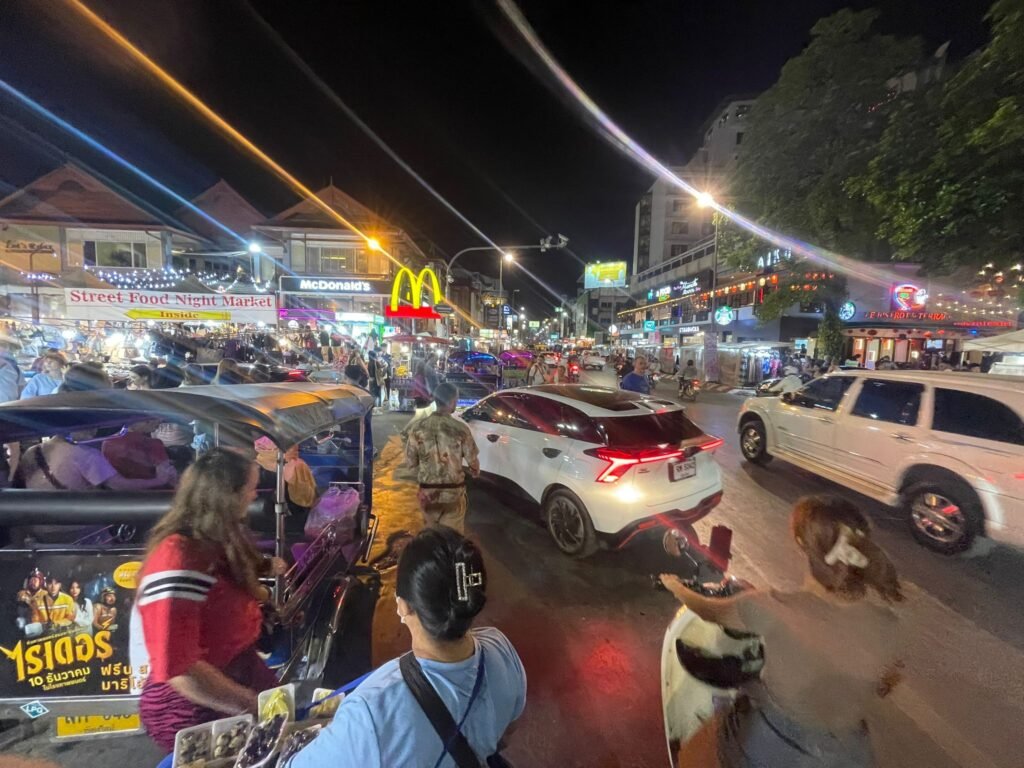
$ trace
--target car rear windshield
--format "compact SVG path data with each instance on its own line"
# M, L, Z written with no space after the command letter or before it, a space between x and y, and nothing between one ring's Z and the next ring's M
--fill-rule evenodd
M599 417L592 419L607 445L617 447L648 447L666 444L675 444L701 436L704 432L687 418L681 410L639 416Z

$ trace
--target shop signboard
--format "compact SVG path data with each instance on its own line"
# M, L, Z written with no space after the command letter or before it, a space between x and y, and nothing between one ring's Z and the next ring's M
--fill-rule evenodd
M487 327L496 329L501 327L502 321L501 307L494 305L485 305L484 310L484 323Z
M385 316L389 318L424 319L441 319L432 306L443 302L443 296L436 273L429 267L424 267L417 275L406 267L402 267L394 279L390 295L390 303L385 309ZM423 303L424 285L432 289L431 304ZM408 294L403 294L403 287L408 284ZM402 304L403 299L409 304Z
M213 293L193 293L124 289L98 289L64 288L67 312L70 319L89 320L122 321L136 319L148 319L173 322L199 321L212 319L209 314L213 312L218 320L237 323L276 323L278 317L276 298L273 294L250 295ZM139 312L146 313L145 317L139 316Z
M684 336L695 335L701 331L700 327L695 325L689 326L684 326L679 329L679 335Z
M656 321L652 320L645 320L643 326L645 332L652 332L656 330L657 326Z
M13 551L0 552L0 593L11 599L12 608L0 622L0 698L46 703L48 699L138 695L148 673L144 649L134 647L141 639L131 637L131 616L142 552L48 552L44 550L32 553Z
M329 310L324 310L308 308L278 308L278 317L282 320L311 321L327 323L337 320L336 312Z
M584 289L588 289L625 287L627 268L626 262L622 261L586 264L584 276Z
M892 304L891 308L893 312L901 312L920 313L926 310L928 294L926 289L912 283L903 283L893 287L891 295Z
M281 276L280 281L280 291L287 293L305 293L330 296L335 295L388 295L392 287L387 281L342 277L308 276Z
M528 321L528 327L531 329L539 329L540 325L540 321L538 320L530 320L532 321Z
M774 272L776 267L781 263L792 260L792 252L788 249L781 249L777 248L769 251L757 257L756 267L759 274L768 274Z

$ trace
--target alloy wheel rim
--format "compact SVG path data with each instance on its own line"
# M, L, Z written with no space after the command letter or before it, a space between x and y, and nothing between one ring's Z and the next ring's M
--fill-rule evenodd
M559 498L552 504L551 527L556 539L563 548L571 550L577 549L583 539L583 521L578 509L572 504L563 498Z
M761 446L761 434L753 427L749 427L743 432L742 446L745 456L752 457L759 455Z
M960 540L966 531L966 520L960 507L945 496L935 493L929 492L920 494L914 499L910 509L914 525L924 535L940 543L949 544Z

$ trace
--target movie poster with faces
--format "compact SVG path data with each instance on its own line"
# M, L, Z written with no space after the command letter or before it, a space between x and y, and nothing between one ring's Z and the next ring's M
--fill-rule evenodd
M132 646L131 616L142 555L139 551L114 553L0 552L0 699L38 699L106 695L138 695L149 669L142 666L136 670L131 666Z

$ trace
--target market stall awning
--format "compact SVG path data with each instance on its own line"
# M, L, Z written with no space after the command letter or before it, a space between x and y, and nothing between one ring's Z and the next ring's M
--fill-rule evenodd
M964 342L963 347L965 351L999 352L1013 354L1024 354L1024 329L990 337L970 339Z

